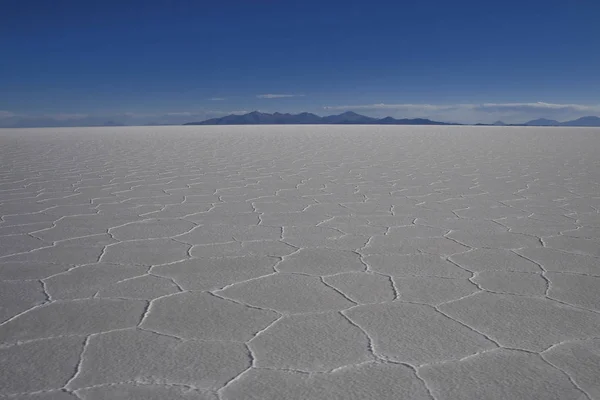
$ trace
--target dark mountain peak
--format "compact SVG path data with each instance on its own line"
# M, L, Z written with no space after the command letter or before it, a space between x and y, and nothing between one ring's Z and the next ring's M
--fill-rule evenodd
M390 116L388 116L384 118L378 120L378 123L383 124L397 124L398 122L398 120Z
M560 124L562 126L570 126L591 127L600 127L600 117L594 116L585 116L574 120L565 122Z
M354 112L350 111L337 115L322 117L311 113L305 112L298 114L281 113L277 112L271 114L254 111L247 114L241 115L229 115L219 118L215 118L199 122L191 122L184 125L236 125L259 124L381 124L426 125L446 125L445 123L433 121L426 119L405 119L399 120L389 117L379 119L358 114Z
M376 118L369 117L361 115L351 111L348 111L340 114L323 117L323 123L336 124L368 124L373 122L377 120Z
M600 121L600 117L596 116L586 116L579 118L574 121L587 121L596 122Z

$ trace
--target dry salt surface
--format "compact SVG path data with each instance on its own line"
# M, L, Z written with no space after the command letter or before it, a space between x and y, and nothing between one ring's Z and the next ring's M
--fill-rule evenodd
M600 399L600 129L565 128L320 126L94 128L0 130L0 398L32 400L369 399Z

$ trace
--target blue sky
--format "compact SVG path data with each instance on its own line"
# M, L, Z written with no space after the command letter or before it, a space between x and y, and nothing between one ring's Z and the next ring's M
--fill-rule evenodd
M310 111L322 115L351 110L374 116L427 117L460 122L522 121L543 116L563 120L585 115L600 115L600 3L596 0L415 1L239 0L158 1L4 0L0 12L0 122L30 119L63 121L95 119L118 120L131 123L160 122L181 122L252 110L290 112Z

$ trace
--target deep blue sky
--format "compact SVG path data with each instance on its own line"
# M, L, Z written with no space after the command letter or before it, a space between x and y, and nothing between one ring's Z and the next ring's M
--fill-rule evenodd
M413 1L327 1L255 0L173 1L3 0L0 10L0 116L55 116L67 118L64 114L115 115L126 113L150 116L168 113L189 113L195 115L258 109L268 111L310 111L325 114L353 106L367 114L409 115L404 104L429 104L433 105L542 102L593 107L579 111L589 114L600 101L600 0L494 1L447 0ZM284 98L256 98L262 94L304 95ZM438 116L426 109L414 113ZM555 116L542 106L542 116ZM383 103L390 106L368 108ZM458 113L454 119L468 118Z

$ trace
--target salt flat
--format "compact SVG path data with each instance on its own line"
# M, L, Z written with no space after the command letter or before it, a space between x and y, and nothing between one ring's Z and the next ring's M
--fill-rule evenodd
M567 128L337 126L91 128L0 130L0 397L31 400L174 399L600 399L600 129Z

